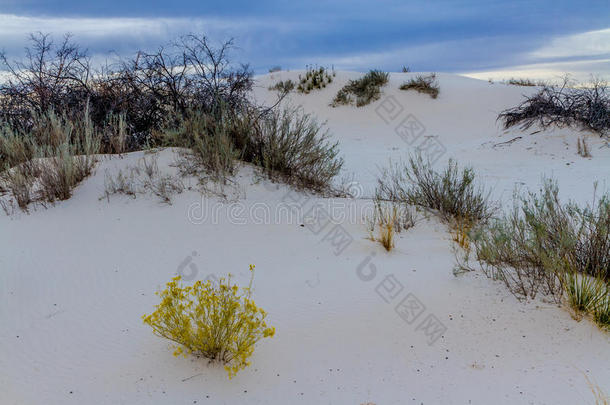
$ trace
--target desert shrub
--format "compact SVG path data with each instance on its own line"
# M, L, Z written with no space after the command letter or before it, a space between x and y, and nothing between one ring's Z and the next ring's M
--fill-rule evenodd
M383 169L378 181L376 195L378 199L405 203L433 210L444 220L449 223L453 221L467 221L472 224L488 220L493 212L488 201L489 192L485 192L482 188L474 183L475 175L471 168L464 168L460 171L456 162L451 159L442 173L437 172L420 156L410 157L408 163L390 164L389 168Z
M31 46L27 48L25 60L9 61L5 54L0 54L0 62L8 73L8 78L0 86L0 119L14 129L29 133L37 123L37 116L51 111L71 119L88 105L93 126L99 131L108 128L102 140L101 151L115 153L117 148L129 151L141 149L150 140L151 132L167 125L175 116L189 109L199 109L215 115L220 105L237 110L250 103L247 96L252 87L252 73L247 65L236 66L227 58L233 46L233 41L222 42L218 47L213 46L205 36L186 35L152 53L138 51L133 58L122 60L97 72L92 69L87 52L83 50L67 36L59 43L54 43L49 35L37 34L30 37ZM122 130L117 133L115 124L120 124Z
M233 174L237 160L258 164L267 173L279 174L292 184L317 190L329 187L331 179L339 172L342 162L337 156L337 145L328 142L328 137L311 116L278 110L281 99L270 107L258 106L248 98L252 87L252 73L247 65L234 66L228 57L234 42L228 41L215 48L204 36L186 35L153 53L139 52L132 59L125 59L100 71L93 71L89 65L88 55L68 38L55 45L48 35L33 35L24 61L9 61L4 54L0 54L0 61L9 73L7 81L0 84L0 172L36 158L50 158L50 164L54 169L45 175L45 184L58 184L60 177L71 185L80 170L69 172L68 167L78 168L81 158L70 160L69 156L89 156L92 152L81 149L86 139L96 139L99 145L95 153L120 153L154 147L176 146L189 149L182 166L186 171L224 182ZM324 85L333 78L325 68L311 68L308 80L315 82L313 86ZM282 82L284 95L294 83ZM63 192L58 194L67 195L67 188L62 186ZM171 182L161 182L167 186L171 188ZM55 192L49 188L49 197Z
M378 70L371 70L366 75L359 79L355 80L351 80L338 92L333 101L332 106L355 104L359 107L366 105L380 98L381 92L381 87L388 83L389 74Z
M610 201L607 196L603 196L592 206L580 207L572 203L562 204L558 197L558 188L555 182L546 179L539 195L535 193L519 196L514 208L510 213L489 223L473 232L472 243L477 259L489 274L504 281L511 292L520 297L535 297L538 293L549 294L559 300L567 288L568 296L574 296L581 288L584 292L587 286L582 283L590 278L579 278L583 275L599 279L607 283L610 278Z
M4 165L0 172L0 187L7 189L21 210L27 210L27 205L34 202L49 203L69 198L74 187L90 174L96 162L94 155L98 153L100 146L100 137L93 126L87 109L79 115L68 118L65 114L59 115L51 110L44 114L35 115L36 119L29 132L19 129L13 129L6 125L0 135L0 152Z
M27 211L29 204L33 202L34 198L32 189L33 187L34 178L30 169L27 169L20 165L10 169L0 172L0 191L2 190L7 193L22 211ZM5 209L7 216L10 212Z
M559 87L544 85L540 91L530 96L525 96L525 100L516 107L501 112L498 117L504 124L504 129L520 124L522 129L527 129L534 125L538 125L542 130L551 126L564 127L577 127L595 132L604 137L610 128L610 96L608 95L606 82L595 80L588 87L578 88L570 87L567 80Z
M512 85L530 87L536 86L537 84L533 81L529 79L525 78L521 78L517 79L516 78L512 78L507 81L507 84Z
M189 149L182 163L183 167L190 165L194 168L199 168L199 174L207 175L217 181L223 182L234 173L235 164L238 154L229 132L233 119L223 112L219 112L217 117L200 110L189 110L177 118L177 124L156 133L156 143L165 146L175 146Z
M251 161L258 165L272 178L278 177L299 188L305 188L320 192L328 192L332 187L332 180L340 171L344 160L338 157L338 143L331 143L327 130L309 114L305 113L300 109L288 107L282 110L273 111L261 120L259 131L253 138L251 146Z
M57 200L66 200L70 198L73 190L81 181L90 175L95 164L95 159L92 155L75 156L69 145L65 144L59 148L56 156L42 160L39 164L43 165L40 171L41 175L39 179L40 191L40 200L47 202L53 202Z
M187 354L194 354L224 365L230 377L249 365L248 358L252 355L256 343L263 338L272 337L276 329L267 325L265 320L267 315L265 311L257 307L251 297L254 266L250 264L250 270L252 275L249 286L240 293L237 285L231 283L231 274L227 279L221 278L217 287L213 286L210 281L204 282L198 281L192 286L179 286L180 277L176 277L166 285L166 289L158 293L161 301L152 314L143 316L144 323L152 327L155 334L170 340L177 344L174 355L180 355L185 349Z
M295 88L295 83L291 80L290 79L285 81L280 81L274 85L269 87L269 90L273 91L277 91L281 93L287 93L291 91Z
M331 143L329 133L312 115L304 113L300 108L286 107L282 109L267 109L247 108L237 113L230 111L223 112L220 118L200 111L188 112L178 119L178 126L159 132L156 136L156 142L166 146L177 146L189 149L188 158L182 160L180 165L184 173L204 175L209 174L216 180L225 180L234 173L235 164L239 160L253 164L273 179L280 179L298 188L304 188L323 193L332 190L332 181L341 169L343 161L338 155L338 143Z
M313 90L325 88L329 84L333 82L333 78L336 74L333 70L330 74L328 69L324 67L319 67L307 66L306 71L304 75L299 75L299 83L296 88L298 92L307 94Z
M426 76L418 75L414 78L404 83L400 86L400 90L415 90L420 93L428 94L432 98L436 99L440 91L440 87L436 79L436 75L435 73Z

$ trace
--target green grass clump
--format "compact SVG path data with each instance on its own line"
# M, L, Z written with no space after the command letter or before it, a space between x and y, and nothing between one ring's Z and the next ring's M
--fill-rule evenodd
M299 83L297 86L297 91L301 93L307 94L312 91L318 89L318 90L324 88L333 81L333 77L337 75L336 74L333 69L329 74L329 69L322 67L317 67L307 66L305 75L303 76L299 75Z
M378 70L371 70L366 75L359 79L355 80L350 80L336 95L331 105L335 107L339 105L348 105L356 103L357 108L366 105L380 98L381 92L381 87L388 83L389 74Z
M605 302L608 296L607 285L603 280L595 277L569 272L562 281L564 285L568 305L578 314L589 313L595 312L596 308Z

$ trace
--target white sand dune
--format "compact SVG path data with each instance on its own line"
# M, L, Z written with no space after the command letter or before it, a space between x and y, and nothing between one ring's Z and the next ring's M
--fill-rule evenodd
M593 200L593 182L598 181L598 193L610 190L610 148L598 136L569 129L556 129L534 134L514 128L505 132L495 120L499 111L517 104L525 93L535 89L494 84L454 75L438 74L441 90L438 99L397 89L410 74L392 74L381 99L364 108L328 106L337 90L358 72L339 72L330 87L307 95L292 94L290 101L326 121L356 182L359 200L327 199L299 194L257 177L250 167L244 166L237 177L239 201L229 206L190 190L176 196L171 206L160 204L154 196L115 197L102 201L105 174L134 164L146 154L139 152L99 161L95 174L78 187L70 200L26 214L0 217L0 403L5 404L222 404L246 403L401 404L582 404L595 402L585 376L610 393L610 338L589 321L574 321L566 310L540 298L526 303L517 301L502 284L476 272L454 277L452 244L445 226L433 219L420 221L416 227L398 236L395 251L388 253L368 239L359 214L366 210L380 165L408 156L425 139L433 139L445 151L435 164L441 166L450 156L474 167L482 182L508 207L515 186L536 190L543 176L557 178L562 197L584 203ZM154 292L180 270L200 279L233 273L241 284L247 284L249 263L257 265L254 298L269 314L269 321L277 330L275 338L262 340L252 358L252 365L229 381L223 368L195 358L173 357L166 341L153 335L140 318L158 303ZM287 199L303 198L305 212L317 202L339 209L338 229L332 222L323 229L296 216L287 219L282 208ZM266 88L280 79L295 78L299 72L281 72L258 77L255 98L270 105L276 96ZM411 114L426 130L409 145L394 131L397 125ZM405 296L425 306L417 318L398 314ZM576 137L586 136L593 157L585 160L576 154ZM174 150L159 152L159 168L171 173ZM352 243L340 245L332 230L342 230ZM426 322L438 321L436 332Z

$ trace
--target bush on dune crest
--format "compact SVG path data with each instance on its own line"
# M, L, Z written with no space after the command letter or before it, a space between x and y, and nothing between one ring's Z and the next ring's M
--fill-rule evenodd
M299 83L296 88L298 92L308 94L313 90L325 88L328 84L332 83L333 79L336 75L334 68L330 74L328 69L324 67L317 67L307 66L304 76L299 75Z
M428 94L431 98L436 99L440 91L440 87L436 78L436 74L433 73L427 76L418 75L417 77L406 82L400 86L400 90L415 90L420 93Z
M357 107L365 106L380 98L381 92L381 87L388 83L389 74L378 70L371 70L366 75L359 79L355 80L350 80L337 94L332 102L331 106L335 107L339 105L349 105L355 103Z

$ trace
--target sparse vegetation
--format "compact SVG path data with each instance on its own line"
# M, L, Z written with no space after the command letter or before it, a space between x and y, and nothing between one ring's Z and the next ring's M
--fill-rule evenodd
M519 86L532 87L538 85L533 81L527 78L512 78L507 81L507 84L512 85Z
M421 75L417 75L414 79L411 79L400 86L400 90L415 90L420 93L428 94L433 99L437 98L440 91L440 87L436 78L436 73L431 74L426 76Z
M388 83L389 74L378 70L371 70L366 75L359 79L355 80L350 80L343 88L339 90L332 103L331 106L335 107L339 105L349 105L355 103L357 107L365 106L380 98L381 92L381 87Z
M249 286L240 293L237 285L231 283L231 274L227 279L221 278L217 287L213 286L210 281L196 281L193 286L179 286L180 276L167 283L166 289L158 293L161 301L152 314L143 316L144 323L152 327L155 334L177 344L173 355L192 354L204 357L211 361L223 364L230 378L250 364L248 360L253 353L256 343L265 337L274 337L275 329L266 323L266 312L256 306L252 298L252 282L254 275L254 266L250 265L251 277Z
M336 75L334 69L329 73L328 69L324 67L319 67L307 66L306 71L304 76L299 75L299 83L296 88L298 92L308 94L313 90L325 88L328 84L332 83L333 79Z
M291 80L290 79L285 81L280 81L274 85L269 87L270 92L271 91L277 91L281 93L287 93L291 91L295 88L295 83Z
M380 225L379 236L378 240L381 244L388 252L392 250L395 246L394 241L394 229L392 224L389 223L384 225Z
M450 224L456 221L464 221L469 224L474 224L487 221L493 213L488 201L489 192L485 191L474 183L475 176L472 168L465 168L460 171L456 162L450 160L447 166L442 173L435 172L430 164L424 161L420 155L416 157L410 157L409 162L405 164L390 164L389 168L383 169L378 181L376 195L378 199L409 204L432 210L446 222Z
M586 313L591 315L601 327L606 327L610 272L610 199L607 195L597 199L592 206L580 207L573 203L563 204L559 201L557 184L550 180L546 180L540 194L530 193L520 197L512 212L472 231L472 243L476 257L487 274L504 282L512 293L519 297L534 297L539 293L550 295L558 302L565 296L567 304L578 314Z
M251 161L260 166L271 178L278 177L299 188L309 189L324 193L332 190L332 179L340 172L344 160L338 157L338 144L330 142L328 132L310 115L303 112L299 109L287 108L280 111L273 111L262 121L257 134L253 139L250 147L251 153Z
M15 129L6 124L0 132L0 161L3 165L0 169L0 190L6 190L11 201L2 203L5 207L15 203L22 210L27 212L30 203L50 203L67 199L71 196L73 188L90 175L95 165L95 154L99 152L101 135L93 126L89 117L89 113L86 108L80 115L69 118L64 115L58 115L53 111L35 116L36 121L28 131L19 128Z
M469 254L470 250L470 233L473 226L469 220L460 219L456 219L451 225L453 237L452 238L455 243L464 250L467 255Z
M595 80L586 87L579 88L571 87L567 78L562 85L558 87L546 85L536 94L529 96L518 106L504 111L499 114L498 119L503 121L505 129L520 124L522 129L527 129L536 124L543 129L553 126L562 127L577 127L597 133L601 136L606 136L610 127L610 97L607 91L607 83L600 80Z
M238 160L258 165L262 171L296 186L321 191L329 191L333 177L341 170L342 160L338 158L337 145L330 142L312 116L292 110L279 110L279 101L295 84L291 81L279 82L278 87L283 94L274 106L264 107L253 104L247 96L252 87L251 73L246 66L234 67L227 58L233 42L229 41L214 49L205 36L188 35L153 54L140 52L135 59L124 61L113 70L94 72L88 64L89 58L68 37L56 46L46 34L31 36L32 44L25 61L11 62L1 53L0 58L9 72L9 79L0 86L0 191L12 194L17 205L23 209L32 201L55 201L69 197L71 188L90 173L93 163L91 156L98 153L122 153L154 147L186 147L182 162L183 173L200 175L202 182L210 179L224 184L233 175ZM314 87L326 85L333 78L324 68L315 68L306 78ZM165 200L166 193L177 192L173 181L160 181L148 187ZM129 192L126 175L108 188ZM42 171L35 160L44 158L50 169Z
M116 153L112 141L120 132L125 151L139 150L151 141L152 132L168 125L174 118L190 109L197 109L215 115L220 107L232 110L238 110L249 104L247 96L252 87L252 74L247 65L235 66L227 59L234 42L228 41L215 48L205 36L186 35L152 53L140 51L131 59L123 60L109 68L95 72L90 64L89 56L67 35L61 43L54 43L49 35L37 34L31 36L31 46L27 49L25 61L9 61L4 54L0 54L0 62L9 73L7 80L0 85L0 120L13 129L27 133L37 125L37 117L51 111L70 120L87 108L92 125L98 132L119 120L123 130L107 131L101 142L101 153Z
M415 225L415 214L410 206L397 202L382 201L376 198L374 200L374 210L371 216L365 218L369 234L369 239L380 243L389 252L394 246L394 234L407 230ZM378 231L378 237L374 236L376 231Z
M128 167L125 171L121 170L113 177L106 172L105 181L105 194L100 198L106 198L108 201L112 195L121 194L135 198L139 194L150 193L158 197L164 204L171 204L173 195L178 194L184 191L185 187L179 177L161 173L158 167L158 157L153 155L150 159L143 157L135 167Z

